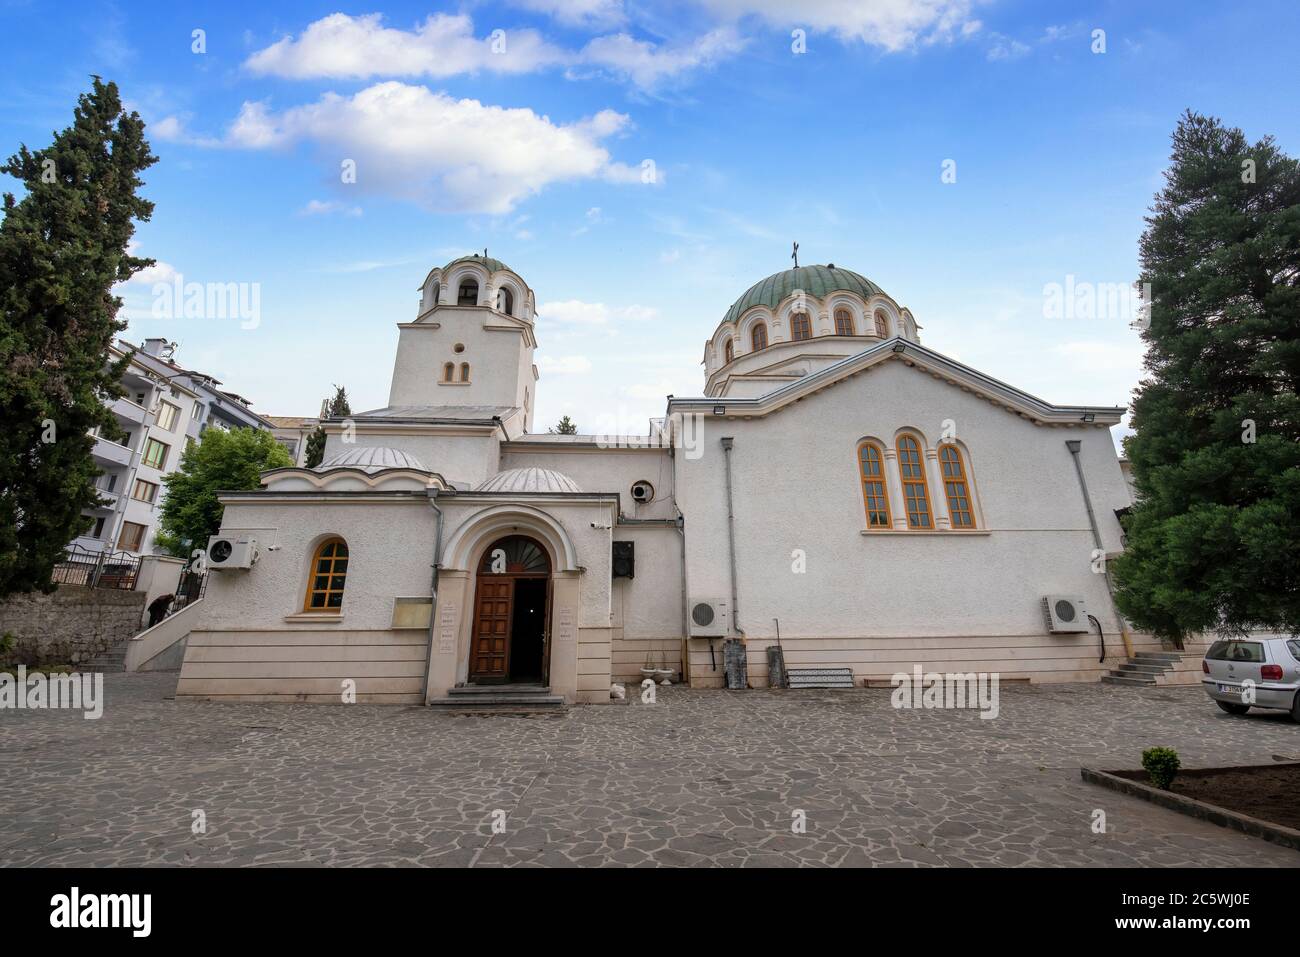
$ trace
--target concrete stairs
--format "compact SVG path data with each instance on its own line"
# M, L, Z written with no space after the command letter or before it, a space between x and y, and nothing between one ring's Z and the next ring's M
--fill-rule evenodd
M126 669L126 654L127 644L123 642L105 652L78 664L76 670L80 672L95 673L124 673Z
M551 688L538 685L504 684L500 685L472 685L449 689L447 696L430 702L429 707L435 710L462 713L509 713L564 712L566 707L562 696L551 693Z
M1102 683L1136 687L1150 687L1173 683L1188 683L1183 681L1171 681L1176 676L1181 677L1183 671L1184 655L1177 652L1139 652L1101 678Z

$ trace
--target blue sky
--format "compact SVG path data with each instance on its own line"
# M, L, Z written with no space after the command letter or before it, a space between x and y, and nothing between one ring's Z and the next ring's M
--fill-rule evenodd
M126 288L133 341L160 334L180 342L179 360L214 374L266 414L313 414L333 383L346 384L357 410L385 405L398 322L414 319L418 287L430 267L485 246L533 286L539 305L538 429L569 413L587 431L642 430L668 394L699 394L703 343L733 300L754 282L788 265L791 241L799 241L801 262L831 262L860 271L914 312L925 344L1053 402L1124 404L1140 373L1141 345L1126 317L1045 317L1043 287L1053 283L1129 284L1137 274L1137 240L1168 155L1168 135L1186 107L1218 115L1253 139L1272 133L1286 152L1300 153L1296 3L1055 3L900 0L854 3L723 0L646 4L625 0L414 5L48 3L0 1L0 147L45 146L95 72L115 81L144 119L159 162L145 177L156 215L137 231L138 250L160 266ZM180 273L186 281L259 284L260 321L150 317L151 281ZM341 182L341 163L356 160L356 183ZM955 183L942 178L946 160L955 162Z

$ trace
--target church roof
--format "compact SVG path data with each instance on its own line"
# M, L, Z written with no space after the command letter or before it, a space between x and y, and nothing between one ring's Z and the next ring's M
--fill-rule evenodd
M479 486L475 491L517 493L515 492L569 493L582 492L581 488L570 478L562 473L549 469L533 467L507 469L498 473Z
M478 254L473 254L455 258L444 267L444 272L450 269L458 263L467 262L472 262L483 266L490 272L505 270L513 272L508 266L498 259Z
M412 469L422 471L428 471L418 459L406 452L388 447L358 447L337 453L321 463L317 470L322 471L338 468L353 468L368 473L373 473L388 469Z
M798 289L812 297L823 298L831 292L851 291L866 299L884 293L877 285L855 272L829 264L797 267L773 274L750 287L729 309L723 321L733 321L749 309L760 305L775 308Z

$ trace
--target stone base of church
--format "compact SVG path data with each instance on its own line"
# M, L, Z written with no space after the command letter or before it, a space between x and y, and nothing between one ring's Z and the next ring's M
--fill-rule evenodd
M917 664L926 672L955 673L998 673L1001 680L1037 683L1096 681L1128 657L1120 635L1106 634L1106 660L1099 661L1101 645L1095 634L1057 635L858 637L839 638L783 636L781 643L787 668L851 667L855 685L886 683L896 673L910 674ZM714 639L714 653L711 658L708 639L689 640L690 684L697 688L724 688L722 665L722 639ZM773 639L759 638L746 640L749 682L754 689L768 687L767 646L777 644ZM1134 653L1163 651L1160 641L1148 634L1129 635Z
M176 692L177 699L336 703L421 704L428 636L424 630L397 630L339 630L195 631L190 634Z

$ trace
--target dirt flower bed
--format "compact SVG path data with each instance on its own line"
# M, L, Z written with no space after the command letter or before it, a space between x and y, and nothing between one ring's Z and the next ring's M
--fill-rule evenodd
M1300 829L1300 764L1281 764L1274 766L1257 766L1183 770L1178 773L1170 789L1172 793L1286 827ZM1117 776L1145 784L1150 784L1145 771L1112 771Z

